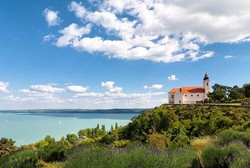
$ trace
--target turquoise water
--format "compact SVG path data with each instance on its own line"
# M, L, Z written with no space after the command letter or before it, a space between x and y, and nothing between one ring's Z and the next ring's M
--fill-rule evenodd
M133 117L138 115L138 113L92 113L8 113L0 112L0 137L12 138L16 142L15 145L22 145L31 143L36 142L42 139L47 135L52 135L57 141L63 136L65 136L69 133L73 133L77 134L80 129L89 128L95 128L99 123L101 127L104 123L107 130L110 130L111 126L116 124L114 123L118 123L119 127L125 125L130 122Z

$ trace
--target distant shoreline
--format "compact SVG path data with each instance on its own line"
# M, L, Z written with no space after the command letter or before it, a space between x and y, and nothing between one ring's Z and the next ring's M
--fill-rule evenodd
M94 109L89 110L81 109L37 109L33 110L0 110L0 113L73 113L91 113L91 114L95 113L100 114L100 113L107 114L119 114L134 113L139 114L137 113L142 113L144 111L151 110L149 109L102 109L98 109L92 110Z

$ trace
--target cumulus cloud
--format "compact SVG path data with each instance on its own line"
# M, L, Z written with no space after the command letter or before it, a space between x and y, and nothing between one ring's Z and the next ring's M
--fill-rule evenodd
M149 86L145 85L144 88L145 89L158 89L159 90L163 88L163 85L157 84L156 84Z
M56 45L59 47L70 45L76 45L74 41L79 38L81 38L84 34L88 34L90 32L91 28L90 24L89 24L84 27L80 27L75 23L73 23L66 27L62 30L58 31L63 35L57 39Z
M106 82L102 82L101 85L102 87L107 89L109 91L107 92L114 93L119 93L123 91L123 88L122 87L114 86L115 82L113 81L108 81Z
M8 82L0 82L0 92L3 92L8 93L9 92L8 88L9 84Z
M88 87L73 85L69 85L71 86L67 86L66 90L71 92L82 93L87 91L88 89Z
M67 30L59 30L62 35L58 38L56 43L58 47L68 46L81 51L96 52L100 52L109 57L124 59L137 60L142 59L157 62L162 62L166 63L190 60L191 61L197 61L214 56L214 52L205 50L202 48L208 44L217 43L236 43L249 41L250 33L249 25L250 21L250 14L248 10L250 2L243 0L236 1L226 0L222 2L215 0L210 0L209 2L203 1L193 4L186 0L179 1L173 0L168 1L156 0L155 1L141 0L136 1L132 0L109 0L102 3L96 3L98 6L98 10L92 11L81 3L71 2L68 7L69 11L74 13L76 17L84 21L85 26L71 25L65 28L73 28L72 32L79 32L72 35L68 35ZM91 25L97 30L105 31L101 35L97 34L94 36L88 36L91 27L87 25ZM78 30L82 28L86 30L82 32ZM110 36L115 37L110 40Z
M54 11L47 8L43 11L43 14L48 24L48 26L55 26L60 24L61 20L59 16L58 17L59 12L58 11Z
M168 75L168 80L173 81L174 80L178 80L175 75L170 75L169 77Z
M110 0L99 4L99 10L93 11L86 9L82 3L72 2L68 7L69 11L74 12L77 18L84 20L85 26L81 27L73 23L69 26L58 32L62 34L57 40L55 44L59 47L69 46L81 51L96 52L100 52L109 57L124 59L138 60L141 59L157 62L162 62L166 63L182 61L186 60L197 61L201 59L212 57L215 53L211 51L202 51L201 47L210 42L206 33L198 31L198 28L185 28L186 26L193 26L189 22L185 21L185 14L182 15L181 12L191 13L193 17L199 14L199 12L192 14L191 10L186 11L182 6L171 1L167 4L161 1L146 1L142 0L136 1L129 0L119 1ZM106 31L102 35L88 36L88 35L92 26L97 29ZM112 40L109 39L109 35L117 37ZM189 21L197 21L197 18L193 19ZM203 30L203 26L199 29ZM200 26L204 25L201 19L202 24Z

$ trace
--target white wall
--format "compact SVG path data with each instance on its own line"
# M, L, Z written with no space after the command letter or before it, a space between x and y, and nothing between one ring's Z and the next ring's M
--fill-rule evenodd
M174 93L168 93L169 103L172 104L174 103L174 98L172 98L172 95L174 95Z
M204 93L186 93L188 94L183 94L183 103L186 104L194 104L198 101L203 101L204 99L204 95L205 97Z
M181 92L177 92L175 93L174 104L183 104L183 97Z

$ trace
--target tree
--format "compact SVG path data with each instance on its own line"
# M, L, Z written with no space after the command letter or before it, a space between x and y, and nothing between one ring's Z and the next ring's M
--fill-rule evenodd
M237 86L234 86L231 90L229 94L229 98L232 99L240 99L244 97L243 94L242 89Z
M6 154L8 154L14 152L16 150L16 146L14 146L15 141L11 140L13 139L1 138L0 143L0 157Z
M115 129L118 129L118 123L115 123Z
M73 134L67 134L66 139L67 140L72 144L75 145L77 141L78 140L77 135Z
M245 97L250 98L250 83L248 84L244 84L243 87Z
M230 89L229 87L218 84L214 84L216 85L212 86L213 90L214 90L211 96L212 98L213 99L218 102L222 102L226 100L227 98L228 93L229 95L228 90Z
M104 123L102 126L102 131L104 131L105 133L106 129Z

